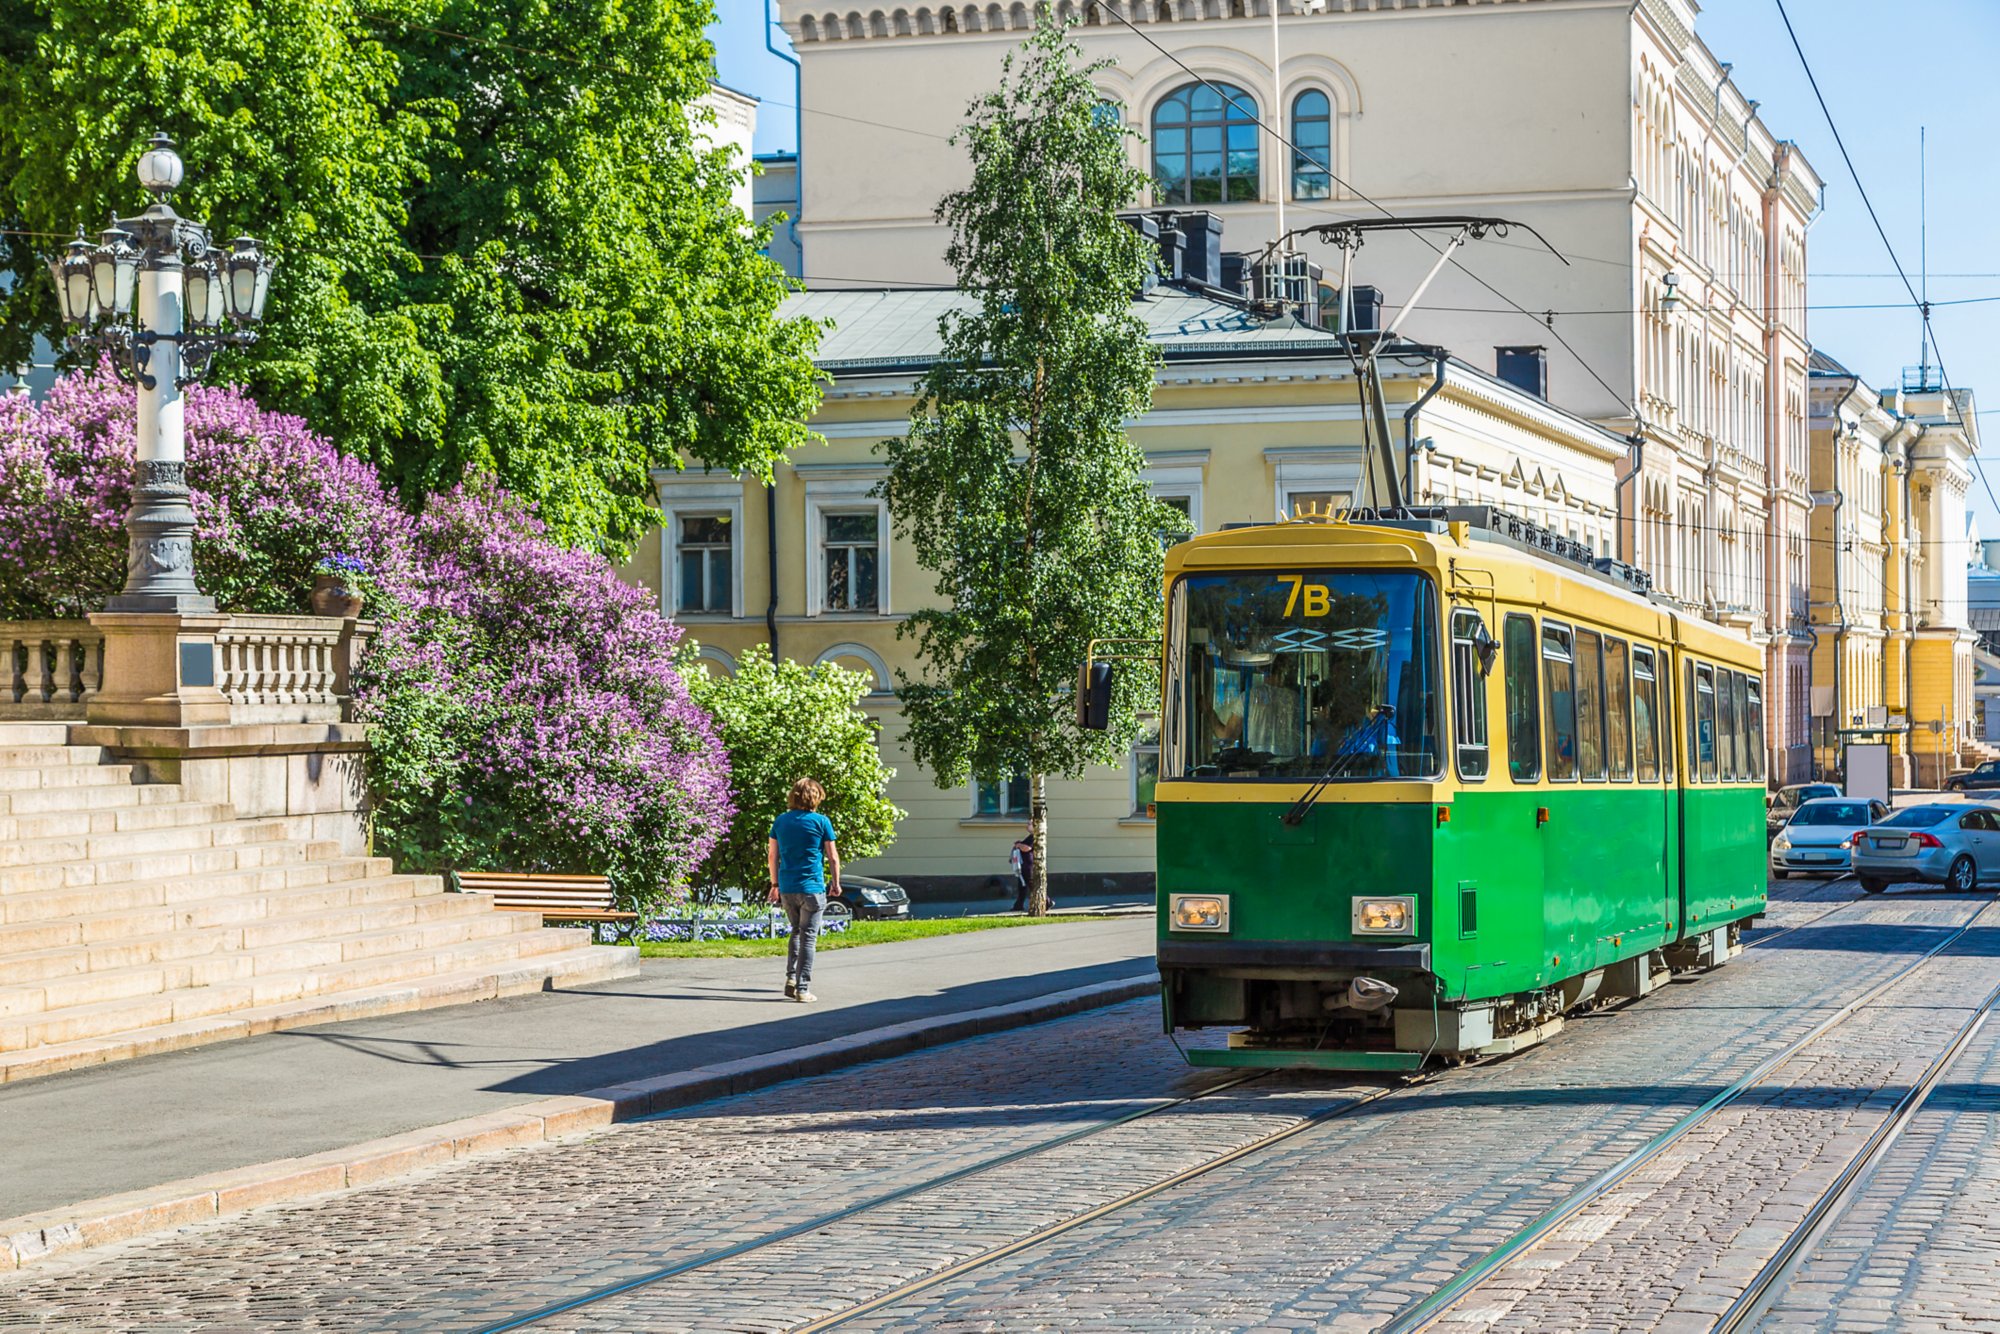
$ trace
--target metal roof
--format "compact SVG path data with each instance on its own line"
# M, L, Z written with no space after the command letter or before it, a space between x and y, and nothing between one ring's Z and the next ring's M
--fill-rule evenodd
M779 314L832 322L822 336L815 361L825 371L862 371L926 364L943 351L938 319L949 311L973 311L978 303L969 295L956 290L866 289L803 292L787 298ZM1316 355L1341 355L1338 337L1290 318L1264 319L1233 303L1164 286L1133 302L1132 310L1145 324L1150 338L1168 358L1236 353Z

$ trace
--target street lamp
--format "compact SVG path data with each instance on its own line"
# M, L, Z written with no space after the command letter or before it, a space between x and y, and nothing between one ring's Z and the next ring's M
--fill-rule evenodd
M127 512L128 556L125 589L107 602L106 611L120 612L206 613L214 610L213 600L200 594L194 580L192 542L195 525L185 482L183 388L206 373L217 350L252 343L262 316L273 262L250 237L238 237L226 257L215 254L206 225L179 216L167 201L183 180L184 164L166 134L155 134L137 163L137 179L154 200L138 217L112 220L94 246L81 232L49 265L72 349L108 352L121 379L137 387L137 459L131 505Z

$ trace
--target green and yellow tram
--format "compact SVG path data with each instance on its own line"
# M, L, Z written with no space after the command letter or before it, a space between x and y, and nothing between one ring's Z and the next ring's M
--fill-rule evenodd
M1716 966L1738 950L1741 925L1766 907L1762 655L1750 643L1648 597L1644 576L1497 510L1456 508L1355 514L1212 533L1174 547L1168 558L1160 781L1156 793L1160 964L1167 1031L1230 1026L1229 1046L1190 1052L1197 1064L1397 1069L1509 1052L1547 1037L1579 1006L1647 993L1676 970Z

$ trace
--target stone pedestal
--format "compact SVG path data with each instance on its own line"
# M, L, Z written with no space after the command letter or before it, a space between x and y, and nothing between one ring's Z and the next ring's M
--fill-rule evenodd
M70 728L70 743L105 747L116 761L140 766L147 781L179 784L187 801L229 803L239 818L284 818L291 839L336 841L345 854L365 851L367 793L365 778L366 724L342 723L265 723L180 727L82 725Z
M85 717L91 725L183 727L223 724L230 720L230 704L218 688L215 639L230 618L223 615L132 612L100 612L89 617L92 625L104 635L102 684L88 702Z

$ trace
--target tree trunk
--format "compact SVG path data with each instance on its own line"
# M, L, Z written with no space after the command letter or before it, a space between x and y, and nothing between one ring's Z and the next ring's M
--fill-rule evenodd
M1033 853L1027 910L1030 916L1043 916L1049 912L1047 841L1047 816L1045 800L1045 776L1038 772L1030 776L1031 790L1030 839L1033 849Z

